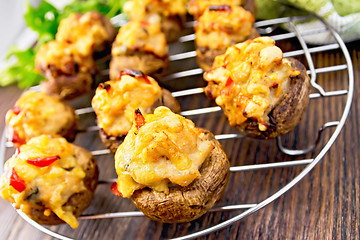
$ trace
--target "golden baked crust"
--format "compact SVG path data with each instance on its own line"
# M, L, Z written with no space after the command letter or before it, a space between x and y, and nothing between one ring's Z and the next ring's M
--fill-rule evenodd
M169 109L165 107L158 107L153 114L142 115L138 109L134 112L135 116L135 121L124 141L119 147L115 155L115 167L118 175L117 186L119 192L125 197L130 197L135 190L143 188L146 186L156 191L168 193L169 185L170 182L181 186L186 186L196 179L200 177L199 168L214 147L211 142L206 139L202 130L196 128L193 122L179 115L174 113Z
M293 69L300 72L300 74L290 78L290 86L289 91L285 94L283 98L272 110L269 114L270 124L266 131L260 131L258 127L258 122L251 119L249 119L242 124L235 126L242 134L251 137L264 139L273 138L284 134L290 131L299 123L307 108L309 102L310 86L310 79L306 72L306 69L302 63L293 58L289 58L289 60Z
M83 14L79 13L73 13L68 17L64 19L60 22L56 36L56 41L74 45L74 46L81 55L87 56L92 55L96 52L102 52L110 47L115 37L116 33L115 27L111 24L110 20L101 14L95 11L91 11Z
M166 41L165 35L161 30L160 19L156 14L153 18L140 20L133 20L127 23L121 27L117 35L112 48L112 56L127 55L136 52L142 52L151 53L161 58L168 56L168 47Z
M211 98L215 99L216 103L223 108L224 112L228 119L231 126L238 128L242 134L254 137L265 138L271 138L285 133L294 127L299 121L308 103L309 93L309 78L304 67L296 60L289 58L283 58L281 49L275 46L275 41L267 37L260 37L228 48L225 54L216 57L211 70L207 71L204 75L204 79L210 83L205 89L205 93ZM296 106L290 103L295 102ZM285 102L289 102L286 104L281 104Z
M156 100L161 97L161 88L155 80L139 71L135 70L123 70L117 79L108 81L99 85L92 100L92 106L97 116L97 123L99 127L105 131L108 135L115 136L126 134L131 127L134 117L134 113L135 109L140 108L145 113L149 113L151 107Z
M196 61L199 66L205 71L209 71L211 68L214 61L215 57L223 54L226 52L226 48L222 49L217 49L201 48L201 47L196 49ZM256 28L252 28L252 30L250 36L249 35L248 39L254 39L260 36Z
M6 115L7 135L8 140L13 142L16 146L25 143L34 137L44 134L59 135L65 138L69 141L73 141L76 134L78 123L78 119L72 107L61 101L56 97L50 96L42 92L29 91L24 92L20 98L16 102L14 107L8 111Z
M168 48L165 35L161 30L160 22L160 18L155 15L155 16L147 20L133 20L124 25L119 31L112 48L112 59L110 65L110 79L116 79L122 70L127 69L135 69L141 71L145 74L155 77L160 77L167 70L169 63L168 52Z
M259 35L257 31L253 26L255 19L251 13L239 6L221 5L210 5L199 18L195 27L195 40L197 48L196 52L197 52L196 60L200 67L206 71L209 70L215 57L226 52L227 47L246 40L258 37Z
M4 173L0 179L0 195L5 199L13 203L16 208L20 209L31 218L39 223L52 225L67 222L73 229L79 225L76 219L88 206L91 202L97 184L98 172L97 165L90 152L82 148L69 143L64 138L43 135L33 138L27 143L21 146L18 152L9 159L5 164Z
M115 29L107 18L96 12L90 12L83 14L77 13L71 14L68 18L61 20L55 40L42 45L36 55L35 62L36 70L46 77L47 80L41 83L42 90L52 95L57 95L65 99L71 99L83 94L91 90L95 77L98 72L94 59L106 55L110 52L110 47L115 36Z
M176 40L181 35L181 31L184 27L184 22L186 17L186 13L185 0L164 0L160 1L152 0L132 0L127 2L124 6L124 11L130 16L130 20L138 19L143 20L151 18L155 15L159 16L161 20L161 28L165 35L168 42L172 42Z
M126 69L120 75L117 79L100 84L92 101L92 105L97 115L98 125L101 129L99 133L101 139L107 148L108 148L114 153L131 127L133 120L133 113L138 107L145 113L152 113L155 107L163 105L168 107L176 112L180 112L180 105L168 90L161 88L155 80L139 71Z
M64 208L70 207L73 209L72 214L76 217L78 217L88 208L92 201L97 185L99 172L97 164L95 160L85 149L75 146L74 151L75 151L75 155L81 165L86 172L86 176L83 181L86 189L80 192L73 194L64 205ZM29 217L41 224L50 225L54 225L66 223L61 219L52 211L49 216L44 216L45 207L41 205L35 203L32 207Z
M160 106L165 106L172 110L171 111L175 113L180 114L180 106L178 102L171 94L171 92L166 89L162 88L162 96L156 101L154 103L151 107L151 112L153 112L156 108ZM112 153L116 152L119 146L124 140L126 136L126 134L115 136L108 135L103 129L100 129L99 132L100 138L101 140L104 144Z

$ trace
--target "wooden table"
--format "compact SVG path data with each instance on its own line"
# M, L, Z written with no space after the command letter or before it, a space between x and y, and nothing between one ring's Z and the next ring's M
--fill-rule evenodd
M345 126L334 144L322 160L307 176L284 195L268 206L224 229L208 235L207 239L359 239L360 219L360 156L360 129L359 124L360 98L359 94L360 66L360 40L347 45L353 61L355 73L355 93L350 113ZM211 226L242 212L210 213L190 223L178 224L163 224L150 221L144 217L100 220L81 221L79 228L75 231L65 225L52 227L51 229L78 239L153 239L177 237ZM291 167L274 169L233 173L223 198L217 206L230 204L255 203L262 201L299 174L303 167ZM299 157L287 156L279 151L274 140L262 141L247 139L223 140L221 142L229 156L232 166L288 161L315 157L324 143L332 133L334 129L327 129L315 152ZM345 96L311 100L310 106L299 127L284 140L287 147L305 147L313 142L319 127L327 121L338 120L342 113L345 102ZM51 238L31 226L18 215L7 201L0 199L0 239L21 239L34 240ZM131 211L136 209L128 200L119 199L110 193L108 185L98 187L96 198L86 213L96 213L99 208L109 212L118 209ZM224 117L219 113L214 115L205 115L192 118L198 126L208 128L217 134L235 132L228 126ZM318 82L330 90L346 87L347 71L338 71L331 73L318 75ZM21 91L15 87L0 88L0 111L2 120L7 110L13 106ZM317 67L342 64L343 60L338 49L330 52L313 54L314 60ZM202 96L192 98L181 98L180 102L184 110L200 107L212 106L211 102ZM114 170L104 157L97 157L101 171L100 179L114 177ZM79 136L77 141L92 150L102 148L101 143ZM182 89L182 84L174 84L172 90ZM0 132L4 127L4 121L0 121ZM97 138L95 133L91 137Z

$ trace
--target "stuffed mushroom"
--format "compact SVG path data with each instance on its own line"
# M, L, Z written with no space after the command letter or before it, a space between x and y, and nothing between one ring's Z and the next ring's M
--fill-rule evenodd
M64 138L58 137L52 137L48 135L42 135L33 138L24 145L20 146L19 150L5 164L4 172L0 179L0 196L6 200L10 201L16 209L19 209L35 221L41 224L51 225L63 223L69 224L72 228L76 228L78 224L77 218L91 203L95 189L97 185L98 171L97 165L91 154L87 150L69 143Z
M28 141L32 138L43 134L58 135L64 137L69 141L73 141L76 134L78 123L78 118L71 106L61 101L56 97L50 96L45 93L32 91L29 90L24 92L20 98L16 102L14 107L8 111L6 115L7 139L13 143L16 148Z
M308 105L310 88L310 79L306 72L305 68L299 61L292 58L283 58L282 50L275 45L275 41L268 37L260 37L228 48L225 54L216 57L212 69L204 73L204 79L209 83L204 92L211 98L215 99L216 103L221 106L231 126L235 127L243 134L247 136L264 139L277 137L286 133L295 127L299 122Z
M98 71L92 56L86 56L82 55L71 45L56 41L51 41L41 46L35 57L35 67L40 73L46 77L46 80L40 84L42 90L51 95L56 95L63 99L71 99L88 92L92 89L93 82Z
M41 46L35 57L35 68L47 79L41 83L42 90L50 94L59 96L65 99L71 99L88 92L92 89L95 79L99 71L94 61L100 56L107 55L110 51L110 47L115 36L115 28L111 25L110 21L100 14L96 12L89 12L84 14L75 13L64 19L60 23L56 36L56 40L47 43Z
M122 71L117 79L109 81L99 85L92 100L92 106L97 116L97 123L100 129L100 137L103 142L112 152L116 152L117 148L123 140L130 129L134 120L134 110L139 108L144 113L152 113L155 108L162 105L167 106L175 112L180 113L180 105L168 90L161 88L155 80L139 71L126 69Z
M131 0L126 2L124 6L124 11L130 16L130 20L145 20L150 18L154 15L158 15L161 20L161 28L165 35L168 42L172 42L178 39L184 26L184 22L186 18L186 11L185 0Z
M135 112L136 120L124 141L118 149L115 155L115 167L119 178L112 186L112 191L117 195L131 199L140 211L153 220L168 223L188 222L200 217L208 211L222 195L229 177L229 161L220 144L209 131L196 128L193 122L172 112L167 107L158 107L153 113L143 116L139 110Z
M155 15L147 20L138 21L134 20L129 22L121 27L113 45L112 50L112 59L110 65L110 79L114 79L117 78L121 71L125 69L136 69L141 71L145 74L158 78L164 74L169 65L168 48L164 33L161 32L160 21L159 16Z
M215 57L224 53L228 47L234 44L245 41L245 40L254 38L259 36L258 32L253 26L255 19L253 15L239 6L223 5L210 5L199 18L195 27L195 40L197 48L196 51L196 60L199 66L206 71L210 69Z

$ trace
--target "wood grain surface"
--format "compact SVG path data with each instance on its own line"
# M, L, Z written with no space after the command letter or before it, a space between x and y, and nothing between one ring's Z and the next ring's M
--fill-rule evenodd
M359 98L360 64L360 41L347 44L353 62L355 73L355 91L350 113L344 128L334 144L319 164L301 181L281 197L264 208L226 228L203 237L205 239L359 239L360 207L360 184L359 157L360 149L359 140L360 136L359 119L360 102ZM241 213L241 211L209 213L191 223L177 224L164 224L151 221L143 217L80 221L79 229L73 230L65 225L53 226L49 229L76 239L164 239L182 236L212 226ZM232 173L224 195L217 206L251 203L258 203L274 193L300 173L304 167L290 167L273 169ZM228 155L232 166L288 161L316 157L335 129L327 129L315 151L304 156L294 157L287 156L279 151L274 140L263 141L246 138L220 141ZM283 144L289 148L303 148L313 143L319 128L326 122L340 120L347 97L339 96L311 100L309 108L299 126L283 138ZM20 239L35 240L52 238L35 229L19 216L7 201L0 199L0 239L16 240ZM109 191L109 185L99 185L92 204L86 212L88 214L119 211L132 211L136 209L129 200L116 197ZM227 124L222 112L203 115L190 117L197 126L209 129L216 134L237 132ZM346 71L338 71L318 75L317 80L327 91L344 89L348 88ZM316 68L342 64L346 63L340 50L312 54ZM7 110L12 107L21 92L17 87L0 88L0 115L2 120ZM186 78L174 81L160 82L172 91L205 85L199 76L195 78ZM200 95L179 98L183 110L213 106L213 102ZM97 159L100 166L100 179L115 178L112 156L98 156ZM80 134L75 141L90 150L103 149L96 133ZM300 45L294 40L279 41L282 50L298 49ZM81 117L83 127L94 125L95 121L93 114ZM196 66L192 59L185 64L174 63L173 72L189 66ZM0 124L0 132L4 129L3 119ZM83 103L75 102L78 108ZM302 56L301 61L306 62Z

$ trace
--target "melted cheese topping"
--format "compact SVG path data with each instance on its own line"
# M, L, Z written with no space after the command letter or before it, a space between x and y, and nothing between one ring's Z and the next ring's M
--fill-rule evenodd
M93 11L94 12L88 12L84 14L74 13L60 22L56 36L56 41L75 45L74 48L81 54L85 56L92 55L94 51L98 51L104 49L104 43L112 41L115 35L115 30L108 19L98 13Z
M186 15L186 9L185 4L186 0L132 0L126 2L124 6L124 11L130 16L131 20L136 19L143 19L145 15L150 14L148 13L157 14L167 17L178 15L182 16Z
M64 138L52 138L46 135L42 135L31 139L28 143L20 147L20 153L11 157L5 164L5 170L0 179L0 195L6 200L10 201L17 209L21 209L24 213L30 215L32 211L33 206L40 203L48 209L43 213L46 215L50 214L49 210L53 211L58 217L67 223L74 229L79 225L76 218L73 214L73 208L69 206L65 208L63 206L73 194L80 192L86 189L83 181L86 175L82 167L78 164L77 160L74 156L74 146L66 141ZM29 164L26 160L30 159L57 156L57 154L60 158L47 167L39 167ZM13 168L26 185L26 190L19 192L9 184L9 178Z
M218 105L222 107L229 120L230 125L235 126L241 124L249 118L258 120L260 131L265 131L269 125L269 119L268 115L289 89L290 83L290 75L298 75L300 72L292 70L290 61L283 57L281 49L275 46L275 41L268 37L261 37L253 40L249 40L243 43L237 44L228 48L225 54L216 57L211 70L204 74L204 79L209 82L206 90L215 100Z
M206 138L202 130L195 127L193 122L181 116L171 112L167 107L158 107L154 113L145 116L145 124L138 129L134 124L123 142L118 149L115 155L115 165L118 176L117 184L119 192L125 197L130 197L135 190L148 187L156 191L168 193L169 191L168 186L169 182L182 186L187 186L196 179L200 178L199 168L208 156L214 147L212 143Z
M152 78L147 76L147 81L143 76L133 77L128 75L124 75L117 79L109 81L97 88L95 95L92 100L92 106L94 109L97 116L98 125L107 135L114 136L119 136L127 134L131 126L134 119L134 112L138 107L145 114L151 112L151 106L161 97L162 91L157 82Z
M160 18L156 15L154 15L146 21L131 21L121 27L113 45L112 52L113 56L125 55L129 52L141 52L152 53L157 56L164 57L168 55L168 47L166 41L165 35L161 32Z
M79 72L86 72L91 71L96 68L95 63L91 55L86 56L79 54L78 50L76 46L56 41L52 41L42 45L36 55L35 61L36 69L44 73L47 78L51 77L55 77L62 74L71 75L75 74Z
M222 7L226 7L226 10L210 10L208 7L198 20L195 29L196 43L198 47L205 47L211 49L222 49L226 48L226 47L245 40L250 36L253 26L255 19L251 13L238 6L233 6L225 5Z
M187 7L189 13L195 17L196 18L200 17L207 8L212 5L228 5L239 6L242 4L242 0L190 0Z
M69 126L69 123L73 123L76 119L75 115L71 107L62 102L57 97L50 96L45 93L41 92L25 91L16 103L14 108L9 110L6 115L6 124L9 129L17 134L20 138L26 142L30 139L43 134L49 134L54 135L60 133L64 127Z

